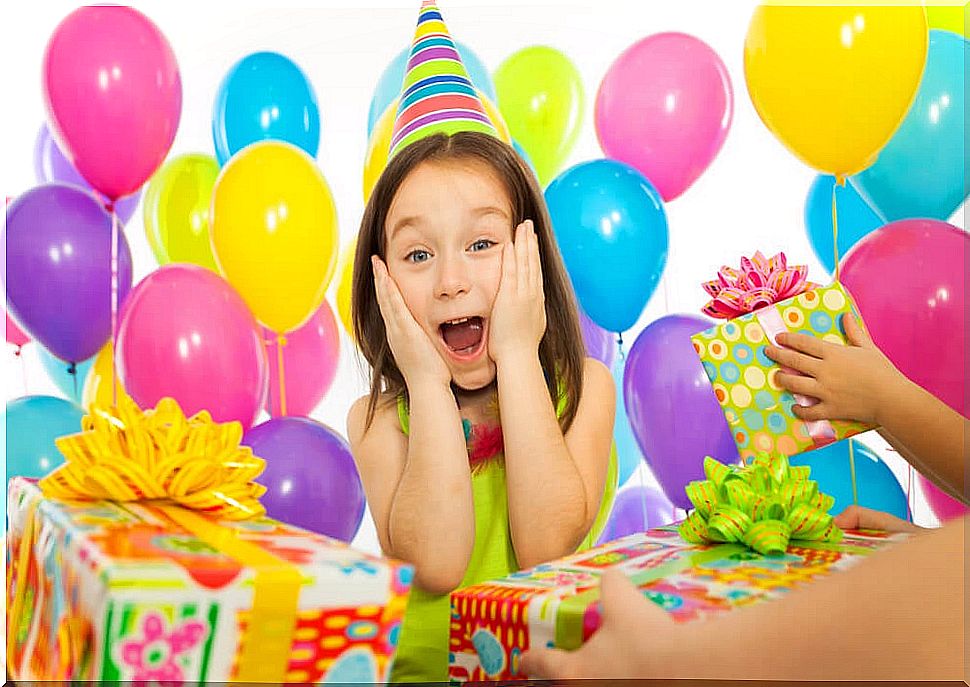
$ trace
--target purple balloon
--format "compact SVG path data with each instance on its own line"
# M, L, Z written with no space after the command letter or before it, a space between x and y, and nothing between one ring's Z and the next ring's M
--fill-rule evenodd
M77 187L53 184L38 187L24 193L7 206L3 239L7 253L3 279L5 284L7 305L14 318L28 334L61 360L76 362L88 359L98 352L111 336L111 255L112 219L94 197ZM118 310L132 285L132 259L124 233L118 228Z
M588 356L603 362L608 368L612 369L617 347L617 342L613 335L596 324L579 308L579 316L582 334Z
M725 463L739 462L737 448L724 415L690 339L691 335L709 328L711 323L702 317L689 315L668 315L653 322L640 333L629 354L624 375L624 402L637 443L666 495L675 506L684 509L693 507L686 496L685 487L690 481L704 479L703 462L706 455Z
M34 153L35 176L39 184L60 183L78 187L94 195L105 206L108 200L90 186L61 150L45 122L38 133L35 144ZM115 204L115 210L122 223L127 223L135 213L141 197L141 190L120 199Z
M611 514L597 545L612 541L631 534L642 532L674 522L675 518L674 507L662 492L654 488L636 486L622 489L616 496Z
M339 435L328 427L308 418L289 416L272 419L245 432L242 443L251 447L254 454L266 460L266 469L256 481L268 488L261 500L269 517L347 542L354 538L362 521L365 507L365 498L361 481L348 445Z

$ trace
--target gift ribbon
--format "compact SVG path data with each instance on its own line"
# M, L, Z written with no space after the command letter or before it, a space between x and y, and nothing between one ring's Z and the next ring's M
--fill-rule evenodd
M213 517L241 520L265 513L258 499L266 489L251 480L261 473L265 461L252 455L250 448L238 445L243 433L240 423L214 423L205 411L187 419L173 399L163 399L154 410L140 411L132 400L122 397L120 407L96 409L82 420L83 432L56 440L67 461L37 484L46 498L143 502L156 508L184 530L254 572L251 619L241 643L234 680L241 683L285 681L297 618L299 593L304 577L297 566L241 538L237 531L219 524ZM27 511L25 530L16 559L21 583L24 579L37 525L36 500ZM20 617L26 593L26 583L14 590L11 617ZM15 634L8 623L7 657L10 666L15 646Z
M762 328L766 336L774 345L778 346L777 336L788 331L777 308L773 306L764 308L755 312L755 317ZM816 449L836 441L836 435L833 427L829 421L824 420L804 421L808 432ZM802 406L809 407L818 403L818 399L795 393L794 398ZM800 375L797 371L782 366L781 371L787 374Z
M828 512L834 504L833 498L818 491L817 483L809 479L810 470L807 466L791 467L786 456L779 454L772 456L763 453L757 455L744 466L727 466L709 457L704 460L705 480L692 482L686 486L687 496L695 507L678 529L680 536L689 543L742 543L765 555L784 554L791 539L833 542L841 541L842 533Z

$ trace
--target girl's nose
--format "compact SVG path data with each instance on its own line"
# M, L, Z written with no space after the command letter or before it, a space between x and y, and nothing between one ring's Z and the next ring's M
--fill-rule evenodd
M436 297L443 299L449 299L467 293L469 289L469 282L467 273L459 258L443 256L438 259L438 270L436 290Z

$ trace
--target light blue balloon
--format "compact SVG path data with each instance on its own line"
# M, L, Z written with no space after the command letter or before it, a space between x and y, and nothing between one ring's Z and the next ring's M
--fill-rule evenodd
M620 354L614 361L612 372L615 387L617 391L617 397L614 428L614 441L618 458L618 487L622 487L630 478L639 466L642 456L627 415L623 398L623 383L626 357Z
M312 157L317 155L320 138L320 118L316 95L312 86L300 68L285 56L272 52L259 52L248 55L231 68L220 85L213 110L212 131L218 161L221 166L238 151L250 144L267 139L285 141L302 149Z
M929 46L925 68L916 98L903 122L871 167L850 178L863 197L889 221L911 218L928 218L947 221L968 196L967 161L964 139L966 96L965 64L970 63L969 42L958 35L949 31L931 30L929 34Z
M391 103L400 96L404 79L410 48L405 48L391 61L382 74L375 89L369 108L367 133L369 138L377 121ZM466 70L475 88L487 95L494 103L496 99L495 88L488 70L482 61L467 45L456 41L456 46Z
M41 478L65 461L54 443L55 438L80 432L84 411L78 406L66 400L49 396L27 396L8 402L5 409L6 451L6 478L17 476Z
M832 496L836 501L829 514L837 515L853 503L853 496L848 442L852 442L854 457L858 505L892 514L902 519L907 519L907 497L890 468L868 447L856 440L843 440L815 450L793 456L788 461L795 466L806 465L811 468L810 479L816 481L821 492Z
M82 399L84 383L96 356L76 364L76 372L73 376L69 371L70 364L58 358L42 347L38 347L41 362L47 374L61 392L69 399L80 405Z
M517 141L513 140L512 143L512 147L516 152L526 163L532 171L538 179L538 176L533 163L532 163L531 159L525 150Z
M824 266L831 273L835 271L835 261L833 242L832 201L832 190L835 185L835 177L830 175L819 175L811 186L805 204L804 219L809 240L816 255ZM839 260L845 256L849 249L865 236L885 224L884 220L859 194L851 184L835 187L838 228Z
M545 196L557 241L575 292L584 310L591 319L607 331L623 332L635 324L656 288L666 263L668 247L668 224L660 193L640 172L628 165L614 160L601 159L578 164L559 175L546 189Z

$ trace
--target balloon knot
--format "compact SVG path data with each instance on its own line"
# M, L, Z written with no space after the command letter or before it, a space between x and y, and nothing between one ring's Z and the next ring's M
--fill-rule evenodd
M75 376L77 372L77 368L76 363L72 362L68 365L67 371L69 375Z

